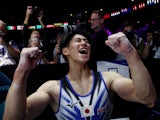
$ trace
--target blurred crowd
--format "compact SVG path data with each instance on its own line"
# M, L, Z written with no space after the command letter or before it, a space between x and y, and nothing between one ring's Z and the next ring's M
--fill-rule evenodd
M11 65L16 65L16 62L17 64L19 58L20 52L24 47L28 47L37 46L41 49L43 50L44 54L41 61L37 64L50 64L63 63L68 62L62 57L64 56L60 53L59 46L59 42L68 31L62 30L63 29L54 30L50 28L46 28L46 26L44 22L43 23L44 17L44 13L43 9L42 11L35 12L35 8L32 7L34 6L27 6L27 8L25 14L23 25L23 29L19 34L19 35L12 33L11 35L11 31L7 30L7 25L4 20L0 20L0 66ZM148 62L154 59L159 59L160 57L160 48L159 50L160 42L160 32L157 24L151 24L147 26L145 30L138 30L141 28L137 28L136 21L128 20L124 20L124 22L118 27L121 27L120 31L124 32L131 42L135 48L136 48L144 62ZM123 59L123 56L117 55L108 47L107 47L103 44L107 37L112 34L112 31L108 29L104 19L103 12L99 10L93 10L91 14L90 18L86 24L87 27L80 27L76 26L77 28L76 29L86 29L91 33L92 45L93 51L91 64L96 70L96 66L92 65L97 63L96 62L96 61L100 61L107 60L107 61ZM42 27L42 29L37 29L29 30L28 27L30 22L33 17L35 18L36 17L39 23ZM74 30L74 29L70 30L70 31Z

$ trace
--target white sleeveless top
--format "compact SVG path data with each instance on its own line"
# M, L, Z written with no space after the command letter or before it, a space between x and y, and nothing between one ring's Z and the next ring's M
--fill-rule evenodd
M67 76L61 79L61 86L59 103L59 107L58 111L55 112L55 116L56 116L58 120L108 120L110 119L113 108L113 104L111 102L107 87L102 77L101 73L96 72L92 72L93 77L94 76L91 92L90 90L89 94L83 95L79 95L73 88Z

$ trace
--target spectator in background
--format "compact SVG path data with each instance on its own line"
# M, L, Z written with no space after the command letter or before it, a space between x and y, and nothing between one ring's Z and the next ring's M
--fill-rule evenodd
M154 31L152 29L148 29L147 31L146 29L146 35L145 33L146 37L145 35L146 39L145 45L143 53L143 58L141 58L145 61L143 62L148 62L152 60L154 57L155 52L153 51L152 50L154 45L153 44L154 39L155 39L154 35Z
M57 63L66 63L67 61L63 55L60 51L60 42L63 38L66 33L58 33L56 38L56 42L53 52L54 62Z
M43 46L40 39L36 38L30 38L28 42L28 47L38 47L40 50ZM45 52L47 51L43 51L43 55L42 55L40 60L39 60L37 64L55 64L55 62L53 61L48 61L46 57L45 56Z
M125 34L130 41L131 43L135 48L139 54L142 60L143 57L143 53L145 44L145 42L143 38L138 36L136 32L135 33L136 28L135 28L136 26L134 21L133 21L128 20L123 22L121 31ZM118 53L116 59L119 60L125 60L125 57L119 54Z
M145 46L143 54L143 60L145 60L145 62L149 62L155 59L160 59L160 34L159 30L157 30L150 28L152 29L148 29L146 32L146 39Z
M154 58L155 59L160 59L160 30L158 29L159 30L155 31L154 37L155 39L153 41L153 49L151 50L155 51Z
M47 30L44 23L43 22L44 11L39 8L36 6L32 7L34 6L28 5L30 6L27 6L25 17L23 24L24 28L23 26L22 35L22 48L25 47L29 46L28 45L28 40L34 38L36 38L40 40L40 41L43 45L43 51L45 51L46 55L45 53L45 57L49 60L47 61L52 61L53 57L48 49L50 44L49 45L49 40L47 38ZM36 29L30 30L28 29L29 23L29 21L33 22L29 19L31 18L33 19L37 18L38 21L42 27L40 30Z
M7 33L6 24L6 23L1 20L0 21L0 68L1 66L12 65L16 65L18 63L20 54L20 49L19 51L18 45L12 44L14 42L15 44L15 41L11 40L13 41L9 40L9 34Z
M37 38L41 39L41 35L39 31L35 29L32 31L28 30L29 23L30 17L32 17L34 9L33 6L27 6L25 17L23 24L22 36L23 42L22 44L24 45L21 47L27 47L28 45L28 40L33 37L36 38L34 37L39 37ZM45 26L42 20L43 16L43 11L39 11L42 13L40 13L36 16L38 20L42 27L42 29L46 27Z
M92 60L91 63L92 65L90 66L94 65L93 68L97 69L96 66L96 62L99 61L108 61L115 60L116 56L116 53L109 47L104 44L106 39L108 39L108 36L111 34L104 24L105 20L104 19L104 15L102 11L98 10L93 10L90 16L90 26L92 35L91 38L92 39L91 42L92 49L91 60Z
M135 31L136 27L135 29L136 26L134 21L133 21L127 20L129 21L125 21L122 26L122 32L125 33L128 38L133 46L135 47L141 58L142 58L143 54L144 47L145 43L144 45L145 42L143 38L139 36L138 35Z

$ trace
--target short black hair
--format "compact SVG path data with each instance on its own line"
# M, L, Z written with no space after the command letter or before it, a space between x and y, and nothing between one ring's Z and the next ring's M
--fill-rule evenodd
M146 31L146 33L154 33L156 30L157 29L153 27L149 27Z
M123 22L122 26L123 28L129 26L135 27L135 22L133 21L128 20L128 21Z
M91 37L90 35L91 35L89 31L82 29L84 30L80 29L77 29L79 30L72 31L68 33L66 33L63 37L60 42L60 50L62 54L62 50L63 48L68 46L74 35L78 34L82 35L88 39L89 43L92 41L90 41Z

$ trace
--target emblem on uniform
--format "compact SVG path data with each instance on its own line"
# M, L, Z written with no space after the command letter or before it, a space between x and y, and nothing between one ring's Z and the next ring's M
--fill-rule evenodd
M69 108L74 108L75 105L79 103L79 99L77 102L73 103L72 102L66 105L67 106L71 107Z
M95 115L94 114L94 108L93 110L94 107L90 105L91 106L87 106L81 107L81 117L86 117Z

